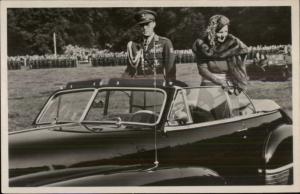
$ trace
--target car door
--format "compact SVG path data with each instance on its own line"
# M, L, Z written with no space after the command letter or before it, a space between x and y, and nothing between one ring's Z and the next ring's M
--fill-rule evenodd
M169 142L170 148L163 154L159 154L160 158L164 158L168 162L173 162L170 160L175 160L177 164L206 166L228 177L237 177L243 175L243 171L245 167L244 160L247 160L246 153L244 147L245 141L244 136L239 133L244 132L243 124L239 118L233 115L232 109L233 105L231 104L230 99L225 91L219 87L213 86L211 87L187 88L178 91L171 108L168 118L168 122L164 128L165 136L164 142ZM184 121L175 119L177 118L176 111L176 106L181 101L185 108L180 108L186 114Z
M259 104L263 104L264 110L256 110L254 106L248 96L243 92L237 94L233 94L229 95L230 101L233 117L239 119L242 124L242 127L238 136L242 137L244 141L243 144L243 151L246 153L244 157L246 159L243 166L247 167L247 172L257 173L258 176L263 177L263 170L265 167L266 160L270 157L272 157L265 153L265 149L266 143L269 138L269 133L275 128L279 126L282 122L282 116L279 110L275 110L278 108L271 108L275 105L272 103L268 105L268 101L262 100ZM280 158L284 158L283 154ZM253 100L255 101L259 101L261 100Z

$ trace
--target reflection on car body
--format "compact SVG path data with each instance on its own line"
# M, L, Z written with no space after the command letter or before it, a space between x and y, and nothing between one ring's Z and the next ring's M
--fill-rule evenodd
M243 92L236 94L224 91L220 86L198 87L188 87L184 82L176 81L167 83L163 80L141 79L115 79L105 80L92 80L68 83L65 89L55 92L50 98L34 121L35 128L17 132L12 132L9 136L9 174L11 187L28 186L119 186L180 185L253 185L276 184L293 184L292 129L292 121L280 108L275 102L268 100L252 100Z

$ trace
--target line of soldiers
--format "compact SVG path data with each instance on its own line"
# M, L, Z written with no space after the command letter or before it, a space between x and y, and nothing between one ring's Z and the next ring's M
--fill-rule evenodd
M92 66L96 67L99 66L123 66L127 65L127 57L128 57L126 52L122 52L118 53L106 53L100 54L96 56L93 56L91 59ZM191 63L195 62L195 57L191 49L189 50L176 50L174 51L175 55L175 63L179 64L182 63Z
M275 45L271 46L263 46L249 47L249 51L248 54L247 59L254 60L258 58L267 58L269 54L270 55L283 54L290 55L290 45ZM125 66L127 63L127 53L125 52L121 52L119 53L106 53L100 54L96 56L93 56L91 60L93 66L97 67L98 66ZM175 62L176 64L187 63L193 63L196 61L195 56L191 49L188 49L184 50L174 50L175 58Z
M68 68L77 67L77 60L73 58L74 59L66 58L58 58L56 59L45 59L29 60L28 63L30 69L35 69L52 68Z
M26 59L19 57L8 57L7 64L7 69L10 70L16 70L21 69L21 66L23 66L26 60Z
M101 55L103 53L107 53L108 51L107 49L101 50L99 50L95 48L90 48L80 47L76 45L68 45L64 47L64 54L68 56L76 56L76 58L80 61L86 61L90 58L88 57L93 57L93 55Z
M17 70L22 68L23 67L31 69L53 68L66 68L77 67L77 63L78 63L76 58L72 56L59 55L55 57L54 55L40 56L34 55L36 56L24 56L8 57L8 63L7 61L8 69L9 70Z
M127 61L127 55L125 52L121 52L119 53L102 53L97 56L93 56L91 60L92 66L96 67L99 66L122 66L126 65Z

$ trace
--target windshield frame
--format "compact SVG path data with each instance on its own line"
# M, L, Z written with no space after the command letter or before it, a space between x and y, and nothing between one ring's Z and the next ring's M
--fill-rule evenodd
M137 87L103 87L101 88L88 88L70 89L58 91L53 94L52 95L47 101L38 115L34 122L34 125L40 126L47 125L58 125L61 123L52 123L48 122L40 123L41 118L43 117L45 113L48 109L53 99L62 94L73 93L85 91L93 91L93 92L78 122L69 122L71 123L92 124L116 124L116 122L114 121L89 121L85 120L86 117L90 109L92 104L96 97L99 92L104 91L110 90L115 91L129 90L144 91L158 91L163 93L164 97L160 111L160 113L155 123L146 123L134 122L122 121L121 124L135 125L146 126L154 126L161 122L160 121L164 111L167 100L167 95L166 91L160 88Z
M163 93L164 97L160 111L160 113L155 123L143 123L137 122L121 121L121 124L131 125L150 126L154 126L160 123L165 107L167 100L167 95L166 91L160 88L156 88L140 87L104 87L102 88L98 88L96 93L91 103L89 108L84 116L82 121L80 122L83 124L115 124L118 122L114 121L91 121L85 120L86 117L91 107L91 105L94 100L94 99L98 93L98 92L111 90L112 91L122 91L127 90L132 91L136 90L137 91L158 91Z

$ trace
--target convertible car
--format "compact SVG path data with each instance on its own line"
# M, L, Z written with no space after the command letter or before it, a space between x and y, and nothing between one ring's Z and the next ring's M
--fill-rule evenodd
M225 90L218 86L190 87L180 81L167 82L160 79L125 79L113 78L82 81L68 83L65 88L55 92L47 101L33 123L35 128L9 133L9 187L34 187L41 186L46 187L83 186L175 186L224 185L274 185L278 184L289 185L293 183L292 119L272 100L252 100L244 93L233 89Z

